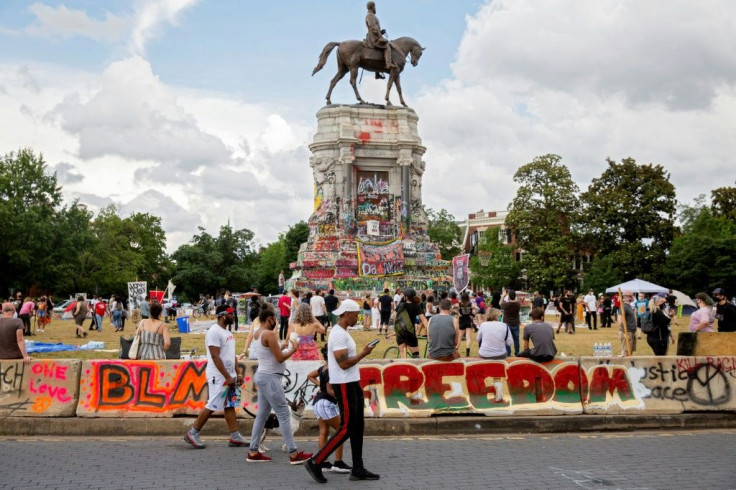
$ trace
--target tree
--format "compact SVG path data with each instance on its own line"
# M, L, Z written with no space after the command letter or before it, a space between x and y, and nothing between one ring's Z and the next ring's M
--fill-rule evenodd
M0 162L0 253L0 291L4 294L12 288L27 292L32 285L45 288L49 285L42 282L50 280L44 269L36 262L38 258L47 256L50 244L53 240L56 211L61 202L61 188L58 186L56 176L47 174L45 162L41 154L37 155L28 147L5 155Z
M269 244L265 247L261 248L258 261L256 268L257 286L259 291L264 294L274 294L278 292L278 275L281 270L288 271L288 263L286 259L286 249L284 236L282 235L279 240Z
M722 187L713 190L711 193L711 211L714 216L726 218L736 223L736 187Z
M309 233L309 228L307 222L301 221L290 227L284 235L284 249L286 265L296 261L300 245L308 241Z
M594 291L601 292L610 287L626 280L618 267L617 258L613 255L609 255L595 258L590 265L584 276L584 289L593 289Z
M461 248L461 234L460 229L455 220L455 217L444 209L437 212L430 208L425 207L425 211L428 221L428 227L427 232L429 237L432 242L438 245L442 258L448 260L460 254Z
M480 241L476 247L477 253L471 257L469 265L473 284L484 288L489 287L495 290L499 290L504 287L519 288L519 278L521 270L520 264L516 261L513 247L502 243L498 238L496 230L489 230ZM491 253L487 266L483 266L479 258L480 253Z
M640 277L656 281L661 279L660 272L666 259L666 255L677 230L675 223L676 202L675 187L669 180L669 175L661 165L641 165L631 158L625 158L620 163L607 159L608 167L599 178L593 179L588 189L581 197L584 210L580 221L583 233L583 241L591 245L598 257L607 257L625 279Z
M254 249L253 232L247 229L233 230L230 225L221 226L219 237L213 237L199 226L199 234L195 235L190 242L179 247L172 255L173 282L181 289L183 298L196 300L200 294L215 294L220 288L228 288L233 291L246 291L256 285L257 279L255 269L258 257Z
M572 268L572 258L574 254L573 225L577 220L578 197L578 187L572 180L570 173L566 166L560 163L561 157L551 154L537 157L531 162L519 168L514 176L514 181L520 184L515 197L509 207L509 213L505 224L513 229L519 247L525 251L522 266L526 269L528 281L531 287L539 290L562 289L574 282L574 272Z
M686 207L680 215L683 225L683 234L674 240L664 269L673 288L682 290L692 296L698 292L710 292L716 287L722 287L731 293L736 290L736 223L722 216L715 216L711 209L696 200L696 206Z

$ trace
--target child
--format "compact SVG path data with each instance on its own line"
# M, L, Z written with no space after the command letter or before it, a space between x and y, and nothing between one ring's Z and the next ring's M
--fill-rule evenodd
M333 388L329 382L329 377L327 363L316 370L309 373L308 378L312 383L320 387L320 389L315 396L314 401L313 410L319 424L319 448L321 449L326 443L328 439L330 426L337 431L340 424L340 414L334 394ZM341 445L335 451L336 459L334 464L327 461L323 462L323 469L331 471L335 473L350 473L352 468L342 461L343 453L343 445ZM322 355L326 362L327 354L327 345L324 345L321 350Z

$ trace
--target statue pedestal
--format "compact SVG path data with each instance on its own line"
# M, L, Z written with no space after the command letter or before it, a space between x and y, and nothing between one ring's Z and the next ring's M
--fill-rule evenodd
M289 287L359 291L378 291L388 287L413 287L418 290L448 289L452 283L450 263L441 259L437 246L427 237L427 219L422 207L421 187L425 164L421 159L426 149L422 146L417 129L418 117L412 109L394 107L384 108L362 105L329 105L317 111L318 129L310 148L315 190L313 213L309 219L310 235L308 241L301 246Z

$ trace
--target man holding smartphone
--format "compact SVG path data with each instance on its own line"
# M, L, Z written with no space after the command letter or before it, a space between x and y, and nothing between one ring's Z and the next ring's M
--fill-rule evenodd
M318 483L326 483L327 479L323 476L321 466L335 449L341 445L349 438L351 446L353 468L349 480L378 480L380 476L365 469L362 458L364 423L364 400L363 391L360 385L359 361L369 355L378 341L374 341L364 347L358 355L355 343L347 329L357 323L360 307L355 301L346 298L334 312L338 317L337 323L330 332L328 343L328 364L329 380L334 390L340 411L340 426L319 452L305 463L306 470Z

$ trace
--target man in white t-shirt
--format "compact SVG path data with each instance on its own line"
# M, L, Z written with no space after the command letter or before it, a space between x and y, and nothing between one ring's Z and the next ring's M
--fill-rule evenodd
M242 376L236 372L237 364L235 353L235 340L231 332L226 328L234 323L234 310L229 306L224 304L217 307L216 312L217 323L209 328L205 337L205 342L207 349L207 364L205 372L208 384L209 397L205 407L199 415L190 431L184 436L184 440L199 450L206 447L200 439L200 432L203 427L213 412L223 411L230 433L229 446L234 447L248 446L249 442L239 433L234 406L239 405L239 401L232 396L240 393L236 388L242 385Z
M315 291L315 293L312 297L309 303L311 307L313 316L318 321L326 328L328 319L324 297L322 295L321 291ZM324 343L325 339L325 333L321 333L321 339ZM313 334L316 341L317 334L318 333Z
M341 417L339 428L315 456L306 461L305 466L310 475L319 483L324 483L328 480L323 476L321 466L335 449L341 445L349 438L351 447L353 468L349 480L378 480L380 476L365 469L362 458L364 423L364 397L360 382L359 361L371 353L375 345L367 344L358 355L355 342L346 330L357 323L360 307L355 301L346 298L334 312L338 317L338 322L331 330L328 341L327 352L329 379L337 399Z
M597 300L593 290L591 289L588 293L583 299L584 306L585 310L585 316L587 325L589 330L591 329L591 317L592 319L592 329L597 331Z

